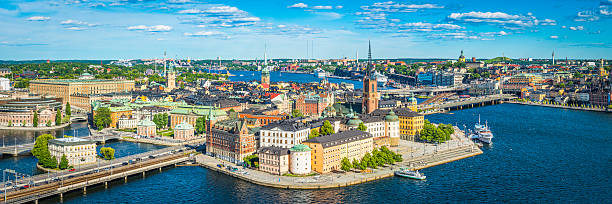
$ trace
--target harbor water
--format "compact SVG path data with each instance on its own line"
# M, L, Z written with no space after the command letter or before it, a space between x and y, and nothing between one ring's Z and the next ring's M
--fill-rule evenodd
M480 115L483 122L486 120L495 136L493 145L483 148L484 154L422 170L428 180L418 181L395 177L383 179L363 184L343 188L316 190L291 190L270 188L256 185L199 167L181 167L164 169L162 173L147 174L145 178L137 177L131 178L127 183L117 182L107 189L102 186L88 188L87 195L82 195L82 192L74 192L64 196L64 203L99 203L111 201L131 203L235 203L423 203L449 203L465 202L469 203L492 202L540 203L544 202L565 203L608 203L612 198L611 184L612 168L612 114L509 104L501 104L457 111L447 114L429 115L425 118L435 123L455 123L459 126L473 127ZM43 202L50 203L58 202L56 197Z

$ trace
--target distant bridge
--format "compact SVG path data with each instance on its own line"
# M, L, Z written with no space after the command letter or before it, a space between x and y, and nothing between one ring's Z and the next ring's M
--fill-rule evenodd
M410 88L394 89L380 90L381 95L397 95L403 97L405 97L410 96L414 94L431 95L436 95L439 93L461 92L467 90L467 86L457 86L459 87L437 88L432 87L430 88Z
M430 109L449 110L447 111L453 110L457 110L467 108L472 108L475 106L492 105L497 103L498 104L516 98L516 96L505 94L499 94L495 95L492 95L481 97L470 98L461 100L456 100L437 104L423 105L418 108L421 109Z

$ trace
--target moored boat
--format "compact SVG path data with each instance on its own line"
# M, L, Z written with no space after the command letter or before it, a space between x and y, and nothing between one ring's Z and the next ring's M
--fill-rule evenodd
M393 173L397 176L409 178L418 180L422 180L426 179L426 176L417 171L412 171L406 168L400 168L399 172L398 170Z

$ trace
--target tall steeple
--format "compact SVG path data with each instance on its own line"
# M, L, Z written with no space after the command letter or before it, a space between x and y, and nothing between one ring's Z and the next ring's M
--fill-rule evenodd
M552 56L552 65L555 65L555 54L553 49Z
M371 47L371 43L369 39L368 44L368 60L367 65L366 76L368 76L368 75L371 70L370 71L372 64Z

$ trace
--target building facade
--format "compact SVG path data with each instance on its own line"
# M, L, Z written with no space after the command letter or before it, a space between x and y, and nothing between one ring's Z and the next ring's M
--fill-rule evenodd
M89 80L67 79L46 79L42 80L35 80L30 82L30 92L43 95L50 95L58 97L62 99L64 104L70 101L72 95L77 94L99 94L119 92L128 92L134 90L135 86L135 82L132 80Z
M59 164L63 155L65 155L67 159L70 166L77 166L94 163L96 162L97 153L96 146L96 141L88 140L76 137L71 137L69 138L63 138L53 139L48 141L48 149L51 156L56 158Z
M329 135L316 137L305 141L302 143L312 149L311 154L311 164L312 170L321 173L327 173L336 170L340 170L341 164L341 160L344 158L348 158L350 162L354 159L360 159L367 153L371 152L373 149L373 139L370 133L356 130L350 130L342 132Z
M243 119L228 119L215 122L211 125L210 131L207 135L206 142L206 150L209 155L234 163L242 162L245 157L256 152L255 137L254 133L248 129L246 121Z
M263 147L258 150L259 164L259 170L265 172L275 175L283 175L289 172L289 149L285 148L271 146L269 147Z
M312 170L311 165L311 149L307 146L303 144L299 144L294 146L289 150L290 152L290 169L289 169L292 174L301 175L305 175L311 173Z
M51 97L29 97L25 98L22 98L0 101L0 125L5 126L33 127L34 112L37 112L38 118L38 126L55 125L55 119L57 112L61 113L62 104L61 99Z
M156 132L156 124L150 120L146 120L146 119L140 121L137 126L137 135L141 137L153 137L157 135Z
M190 140L195 138L194 131L195 133L195 131L194 127L187 123L183 122L176 126L175 125L174 132L174 139L181 140Z
M259 132L260 138L260 147L266 147L273 146L285 148L290 148L307 140L310 133L310 128L308 124L295 120L287 120L285 121L275 122L262 127Z

